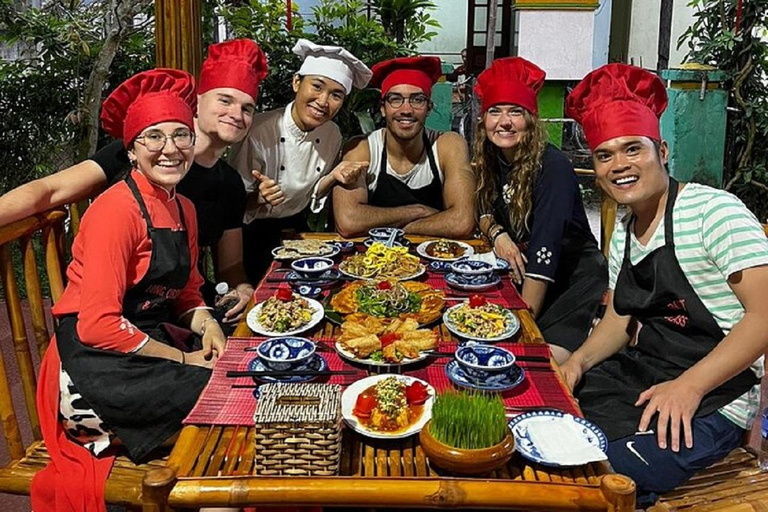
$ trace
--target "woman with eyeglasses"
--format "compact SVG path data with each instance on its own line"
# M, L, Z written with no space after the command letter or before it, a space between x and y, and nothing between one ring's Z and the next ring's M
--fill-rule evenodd
M558 362L563 362L587 337L607 284L607 265L588 224L573 167L566 157L546 140L546 132L538 116L537 94L544 84L545 72L524 58L512 57L497 60L479 76L474 91L481 101L482 115L477 127L473 161L477 178L477 194L480 228L491 242L497 255L511 262L513 279L522 287L522 296L530 306L544 337Z
M197 220L192 202L176 193L176 187L188 171L195 157L194 112L197 98L192 75L180 70L158 69L137 74L120 85L104 102L101 118L105 132L123 141L133 168L127 178L100 195L85 214L72 250L72 261L67 270L68 286L52 311L58 322L56 333L42 363L37 403L44 439L51 455L51 464L35 478L32 491L33 510L59 510L62 503L70 504L72 510L104 510L103 485L114 459L110 447L120 444L132 460L140 462L154 449L175 435L207 382L213 362L224 350L226 337L205 306L200 290L202 279L198 269Z

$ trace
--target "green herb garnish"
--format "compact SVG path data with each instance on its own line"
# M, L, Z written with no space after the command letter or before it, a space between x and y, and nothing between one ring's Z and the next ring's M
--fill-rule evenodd
M507 421L504 406L500 395L475 392L459 392L451 390L438 395L435 399L432 410L432 416L429 429L433 437L443 443L456 448L465 449L478 449L491 447L501 442L508 432Z
M391 288L383 290L377 288L375 283L370 283L360 287L356 292L356 296L359 306L359 311L380 318L391 318L398 317L405 313L416 313L420 311L421 307L421 297L414 293L408 291L399 283L393 285Z

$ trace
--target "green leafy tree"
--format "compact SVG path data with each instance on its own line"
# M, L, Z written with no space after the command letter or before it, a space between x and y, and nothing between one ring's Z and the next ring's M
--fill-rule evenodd
M399 45L404 44L410 46L414 41L431 39L436 33L427 31L428 27L440 28L439 23L430 17L427 11L435 7L434 3L428 0L371 0L371 7L378 16L387 34L394 38Z
M768 138L768 0L691 0L688 5L696 8L694 24L681 36L677 46L687 43L689 50L686 60L714 66L726 72L727 78L725 85L730 91L725 163L725 189L735 193L764 221L768 215L768 147L765 143Z
M433 6L428 2L410 12L412 16L405 20L405 28L402 41L398 42L387 30L372 4L372 16L368 16L368 10L363 0L324 0L312 8L312 16L306 20L299 16L294 4L292 30L286 28L285 2L281 0L250 0L234 7L222 4L220 12L231 27L235 37L248 37L254 39L267 54L269 62L269 74L260 88L259 109L267 110L286 105L294 98L290 85L293 74L299 69L301 63L291 50L298 38L306 38L318 44L342 46L370 66L378 62L395 57L413 54L418 44L432 38L436 33L426 31L423 27L438 26L436 21L430 17L428 10ZM335 120L345 138L372 131L375 127L379 100L377 92L373 90L354 90L346 100ZM416 29L415 24L423 25Z

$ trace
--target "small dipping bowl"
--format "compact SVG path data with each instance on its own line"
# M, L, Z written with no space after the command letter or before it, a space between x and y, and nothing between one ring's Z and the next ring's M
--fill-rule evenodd
M495 266L487 262L477 260L461 259L450 264L451 271L459 276L467 278L472 278L478 276L485 276L490 277L495 270Z
M473 342L467 342L457 348L454 356L457 362L468 378L477 383L481 383L493 377L503 373L509 372L515 363L515 357L513 353L503 348L492 345L484 344Z
M315 343L308 339L299 337L280 337L266 340L257 346L257 355L269 369L277 371L284 371L301 370L305 369L314 356L316 349Z
M320 296L323 291L322 287L318 286L306 285L291 286L295 292L304 297L312 298L316 298Z
M368 233L371 238L377 241L386 242L389 238L391 236L392 232L396 232L394 239L398 240L404 236L404 230L399 228L389 227L381 227L377 228L370 229Z
M351 241L334 241L333 244L337 246L342 253L349 253L353 251L355 247L355 243Z
M307 278L318 278L333 267L334 263L330 258L320 257L305 257L297 260L291 263L291 268L300 275Z

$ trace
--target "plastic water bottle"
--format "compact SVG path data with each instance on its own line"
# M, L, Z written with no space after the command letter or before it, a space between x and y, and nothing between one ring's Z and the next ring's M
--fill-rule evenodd
M761 441L760 450L758 456L759 469L764 472L768 471L768 408L765 408L761 416Z
M238 298L234 296L224 297L231 292L229 286L226 282L220 282L215 287L215 303L213 315L220 322L223 320L226 313L230 309L238 302ZM223 297L225 299L219 304Z

